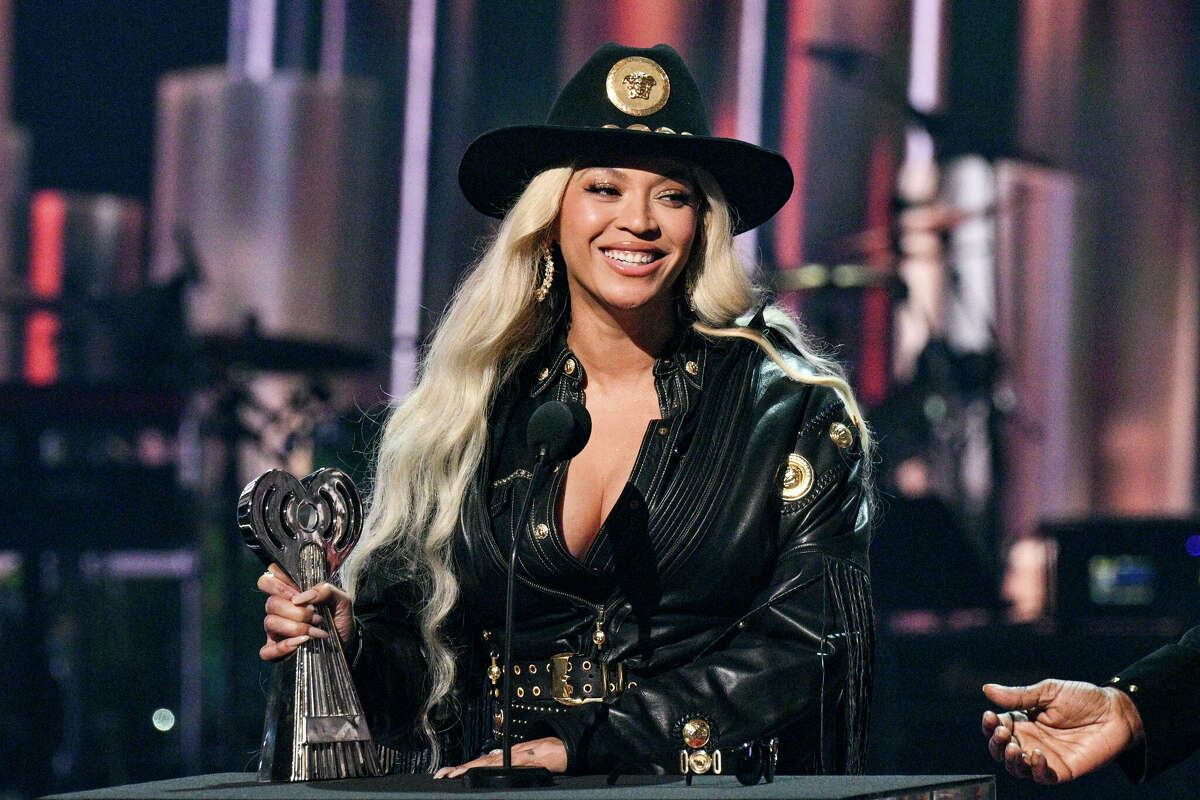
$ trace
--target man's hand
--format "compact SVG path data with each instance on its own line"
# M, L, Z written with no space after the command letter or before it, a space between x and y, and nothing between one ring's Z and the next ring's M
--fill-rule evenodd
M1006 711L999 713L989 710L983 713L982 732L988 739L988 750L995 761L1004 763L1007 771L1019 778L1032 778L1036 783L1053 784L1073 780L1107 763L1143 740L1142 720L1129 697L1115 688L1097 686L1086 682L1049 679L1030 686L1014 687L986 684L983 690L988 699Z

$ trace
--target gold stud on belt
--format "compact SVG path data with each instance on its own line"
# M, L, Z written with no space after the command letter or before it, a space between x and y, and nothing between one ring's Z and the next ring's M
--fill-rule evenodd
M601 702L625 688L623 665L619 663L610 665L602 662L598 663L601 672L600 677L599 692L592 697L594 686L591 682L583 684L581 688L586 697L575 697L575 688L568 676L572 673L574 653L561 653L552 656L550 661L552 697L560 704L572 706L595 702ZM590 661L583 661L580 666L584 673L590 672L593 666Z

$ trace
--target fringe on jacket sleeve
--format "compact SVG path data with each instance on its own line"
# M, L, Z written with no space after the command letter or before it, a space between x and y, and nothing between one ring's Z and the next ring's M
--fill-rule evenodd
M865 770L867 734L871 695L875 641L875 620L869 577L859 569L837 559L826 559L827 581L835 614L841 630L845 631L847 670L840 737L844 745L840 757L843 763L833 765L833 771L860 775Z

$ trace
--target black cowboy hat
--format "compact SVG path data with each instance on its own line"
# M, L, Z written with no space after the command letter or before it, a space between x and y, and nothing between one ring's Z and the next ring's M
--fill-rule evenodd
M690 162L706 170L719 184L734 215L735 234L749 230L770 218L790 197L795 179L783 155L742 141L711 136L699 89L679 54L665 43L649 48L633 48L610 43L599 48L562 90L544 125L511 126L484 133L469 146L460 164L459 181L465 196L476 209L489 216L502 217L534 175L545 169L591 159L666 157Z

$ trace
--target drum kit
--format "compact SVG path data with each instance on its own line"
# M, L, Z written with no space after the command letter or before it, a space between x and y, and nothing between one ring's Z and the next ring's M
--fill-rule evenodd
M274 62L274 21L258 16L231 27L228 64L162 74L155 102L152 203L105 194L29 189L29 140L0 119L0 425L0 473L22 501L0 562L21 561L27 574L20 603L31 611L20 629L48 647L21 646L21 674L49 675L46 662L59 612L83 622L86 604L54 588L72 580L39 582L46 556L78 556L88 550L188 548L203 562L198 592L205 641L188 653L194 670L203 670L203 699L188 707L198 712L159 738L164 756L88 721L101 705L120 702L84 687L52 714L70 720L77 744L45 743L45 750L87 767L61 767L66 789L79 776L94 784L240 765L258 737L259 663L245 638L262 636L252 579L243 587L251 557L232 534L233 511L244 480L271 464L305 475L319 458L356 470L362 452L332 451L341 445L361 446L357 409L381 400L393 333L397 122L386 93L366 70L344 71L341 40L322 47L319 75L309 63ZM150 642L128 624L135 650L159 653L163 675L184 649L179 642ZM280 30L308 30L314 11L300 3L294 11L279 7ZM22 709L20 729L29 729L34 715L17 691L10 706ZM87 752L96 739L106 739L115 757L105 760ZM328 681L321 660L300 669L317 683ZM343 39L354 32L343 21L320 31ZM301 741L328 735L317 723L300 729ZM191 744L178 733L187 723L204 729ZM66 656L82 664L94 656L78 647ZM129 670L121 684L148 683ZM325 775L322 755L310 762Z
M260 462L284 464L299 450L310 466L323 446L326 458L357 467L361 452L330 452L350 442L361 451L343 403L362 404L361 375L376 376L385 362L384 342L369 346L332 328L324 338L261 325L254 314L218 321L193 314L193 294L204 291L207 271L190 236L176 234L179 267L166 282L149 283L141 256L140 208L134 200L56 192L45 196L57 209L50 254L34 252L21 277L0 275L0 400L6 411L1 437L10 456L2 465L32 506L27 515L40 524L18 525L6 546L32 567L44 561L43 553L68 554L85 550L185 546L202 553L207 529L226 531L219 549L204 554L206 573L230 588L243 578L246 551L236 545L231 524L238 489L244 482L246 451L256 452ZM263 779L292 780L374 774L381 770L335 635L321 646L306 647L278 671L269 701ZM348 476L326 470L301 481L270 471L256 482L278 517L262 511L242 523L264 532L256 552L284 565L299 586L325 580L358 536L362 506ZM259 666L251 647L216 659L228 666L205 703L205 725L214 720L228 744L219 758L233 764L255 736L238 705L253 708ZM207 608L227 631L246 628L255 612L227 598ZM85 526L59 508L68 487L92 507ZM28 608L63 601L31 573ZM182 753L182 768L203 769L218 747ZM119 501L149 514L109 513L103 504ZM55 475L70 469L71 486L54 488ZM81 695L83 730L93 702ZM283 391L263 391L263 380L285 387ZM223 452L215 459L209 454L214 441ZM31 239L40 235L34 214ZM43 485L30 495L20 487Z

